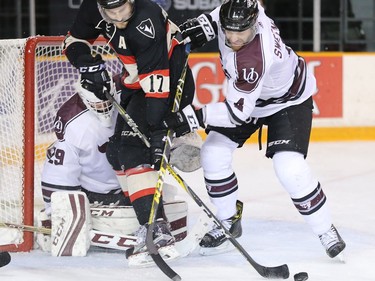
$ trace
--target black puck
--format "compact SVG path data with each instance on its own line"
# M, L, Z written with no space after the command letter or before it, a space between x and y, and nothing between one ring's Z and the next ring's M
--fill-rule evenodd
M294 280L297 281L304 281L308 279L308 275L307 272L300 272L294 275Z
M11 257L9 253L7 252L0 252L0 267L2 267L10 263L11 259Z

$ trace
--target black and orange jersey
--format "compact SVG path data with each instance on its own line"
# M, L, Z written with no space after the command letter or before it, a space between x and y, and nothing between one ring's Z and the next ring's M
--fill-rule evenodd
M126 75L122 76L122 83L126 89L141 90L145 93L146 98L159 98L163 99L169 97L170 89L169 59L175 46L182 43L174 37L179 28L169 20L166 12L158 5L150 0L136 0L134 3L134 13L125 29L118 29L115 25L104 20L99 11L96 0L84 0L82 3L76 18L64 42L65 53L72 64L77 67L77 59L82 55L90 52L89 46L101 35L105 38L120 59L124 66Z

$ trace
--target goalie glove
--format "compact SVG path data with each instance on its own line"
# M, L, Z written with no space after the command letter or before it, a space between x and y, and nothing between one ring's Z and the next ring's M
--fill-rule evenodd
M199 129L199 127L205 128L204 122L204 118L202 109L194 110L192 106L188 105L180 111L172 113L165 118L162 122L163 127L174 130L176 134L176 137L182 136L188 133L193 132Z
M181 34L187 43L191 41L191 48L192 50L200 47L212 40L215 39L217 32L217 26L216 22L213 22L211 15L207 14L203 14L196 18L189 19L179 26Z
M104 101L108 100L105 94L105 90L106 91L110 92L111 88L110 84L111 80L110 76L105 66L105 62L99 54L94 57L88 54L80 56L77 61L79 71L81 75L81 79L80 82L83 88L95 94L96 97Z

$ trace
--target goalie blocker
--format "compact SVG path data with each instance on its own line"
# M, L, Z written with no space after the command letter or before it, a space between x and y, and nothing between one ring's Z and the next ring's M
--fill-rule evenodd
M110 206L90 207L88 200L85 193L78 191L71 192L65 191L60 192L54 192L51 197L51 204L52 208L51 219L52 224L51 235L51 256L85 256L91 245L107 248L120 249L118 241L112 241L117 237L122 237L133 233L138 229L139 225L132 207L128 206ZM184 201L174 201L165 204L165 210L167 218L171 225L172 232L177 242L182 241L187 235L187 203ZM125 243L121 244L125 250L134 244L133 241L128 240L132 243Z

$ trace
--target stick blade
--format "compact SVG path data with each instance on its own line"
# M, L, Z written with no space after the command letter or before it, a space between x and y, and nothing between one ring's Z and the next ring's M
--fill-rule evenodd
M288 266L286 264L275 267L265 267L263 272L260 274L264 277L270 279L288 279L290 274Z
M11 257L9 253L10 252L0 252L0 267L6 266L6 265L10 263L11 259Z
M181 277L165 262L159 253L157 248L153 241L153 233L154 223L151 223L147 228L146 242L146 246L148 250L150 255L155 263L164 274L174 281L180 281Z

